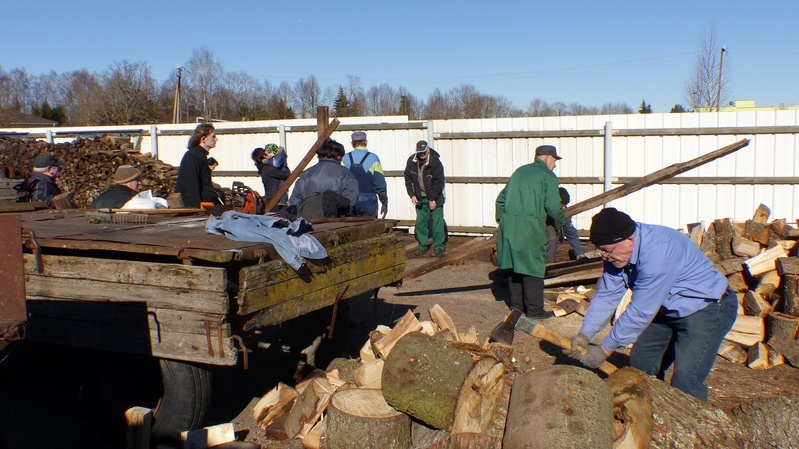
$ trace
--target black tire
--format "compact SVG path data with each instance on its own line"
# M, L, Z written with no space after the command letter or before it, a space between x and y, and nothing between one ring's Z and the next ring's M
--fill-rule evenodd
M212 396L212 372L203 367L183 362L161 359L160 364L161 368L163 393L160 402L154 411L153 424L151 435L158 441L179 443L180 431L200 428L208 412Z
M153 409L153 426L150 433L153 441L179 445L180 431L200 428L208 412L212 391L212 373L206 368L184 362L121 354L105 354L98 357L87 375L81 391L81 405L85 416L97 430L112 442L124 445L126 426L124 412L131 407L140 406Z

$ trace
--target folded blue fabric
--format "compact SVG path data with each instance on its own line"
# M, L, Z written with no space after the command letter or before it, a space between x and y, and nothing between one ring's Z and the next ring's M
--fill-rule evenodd
M206 225L206 233L224 235L235 241L270 243L284 260L297 271L307 259L322 259L328 256L327 251L317 239L306 232L311 229L311 225L302 218L292 221L279 217L247 214L234 211L226 211L218 218L211 216Z

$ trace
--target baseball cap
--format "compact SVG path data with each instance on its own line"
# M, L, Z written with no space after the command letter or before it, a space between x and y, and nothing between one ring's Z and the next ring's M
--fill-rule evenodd
M34 161L34 168L45 168L51 166L62 166L64 163L64 161L56 158L54 155L46 153L38 156Z
M355 142L356 141L363 141L367 140L367 136L365 132L361 131L356 131L351 134L351 141Z
M425 140L421 140L417 142L415 152L418 153L423 153L427 151L428 149L428 144Z
M557 151L555 146L551 145L541 145L536 148L536 156L546 155L550 155L554 157L558 160L562 159L562 157L558 156Z

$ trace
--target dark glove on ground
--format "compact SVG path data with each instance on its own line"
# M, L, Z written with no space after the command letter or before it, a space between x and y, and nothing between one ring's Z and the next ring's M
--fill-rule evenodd
M383 203L381 206L381 218L385 218L387 214L388 210L388 205L387 203Z
M564 349L563 353L567 355L571 358L580 361L583 355L583 351L580 350L580 348L587 349L589 345L589 339L586 334L581 333L571 339L571 350Z
M605 352L600 345L589 345L588 350L584 356L580 359L581 363L587 367L592 368L596 368L600 365L606 360L608 356Z

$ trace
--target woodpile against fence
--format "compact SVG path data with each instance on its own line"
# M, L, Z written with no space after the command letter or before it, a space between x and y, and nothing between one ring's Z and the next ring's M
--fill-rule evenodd
M112 181L116 168L124 164L132 165L142 172L140 191L152 190L154 196L164 197L171 193L176 181L178 169L155 158L149 153L143 153L127 138L105 136L92 139L80 138L68 143L50 144L42 141L26 140L0 137L0 167L5 169L7 178L24 180L31 172L34 159L41 154L49 153L66 162L56 181L62 192L70 194L72 205L76 207L87 207Z

